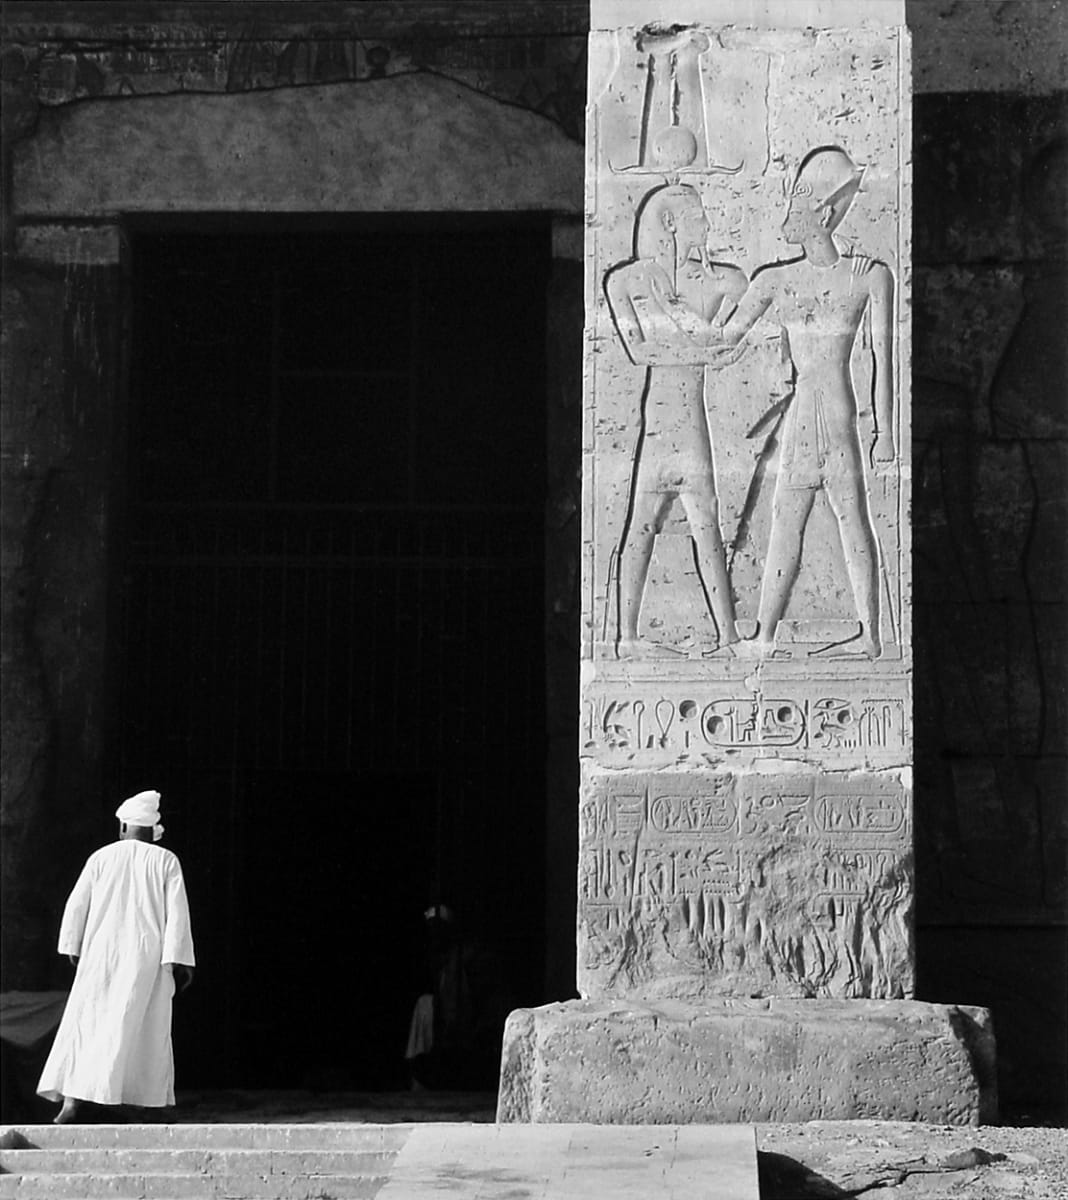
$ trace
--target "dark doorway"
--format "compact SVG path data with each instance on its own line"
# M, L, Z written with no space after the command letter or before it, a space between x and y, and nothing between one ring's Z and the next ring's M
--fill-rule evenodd
M517 1003L538 1002L542 963L545 754L543 573L545 300L550 241L546 222L446 223L398 219L342 230L141 231L134 234L128 527L122 575L121 674L114 756L116 787L162 790L169 844L184 860L201 966L195 987L175 1008L179 1086L375 1088L399 1084L409 1009L420 986L421 912L437 900L453 904L469 931L494 953Z

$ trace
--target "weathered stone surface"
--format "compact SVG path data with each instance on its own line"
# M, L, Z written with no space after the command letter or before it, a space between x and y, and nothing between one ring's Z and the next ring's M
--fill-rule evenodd
M37 75L36 86L47 103L64 103L97 95L123 96L163 91L231 91L361 78L427 68L459 78L498 97L552 114L581 137L582 105L581 66L590 16L590 0L549 0L510 6L503 17L496 0L421 0L414 15L386 1L303 3L298 7L261 4L251 25L246 10L224 1L194 4L152 0L149 18L133 6L8 0L3 7L9 43L17 43L5 58L5 79ZM1063 88L1067 17L1059 0L1004 0L997 4L936 0L907 0L906 15L915 40L915 91L926 93L1047 95ZM787 0L778 7L815 26L814 6ZM707 20L713 10L706 0L698 0L697 20ZM747 18L770 5L746 4ZM729 0L735 21L743 10L739 0ZM871 13L878 7L865 0L862 6Z
M578 1001L513 1012L505 1032L498 1121L563 1122L579 1118L599 1123L664 1123L842 1119L875 1117L973 1125L990 1119L996 1105L992 1034L986 1010L915 1002L859 1001L720 1000L692 1006L668 1000L654 1004Z
M653 1128L601 1127L580 1124L525 1127L496 1125L479 1115L475 1124L439 1119L417 1124L373 1125L350 1107L341 1121L311 1124L169 1124L78 1127L35 1125L0 1133L0 1197L145 1197L255 1196L261 1200L309 1200L314 1197L392 1200L485 1200L489 1197L536 1197L540 1200L579 1200L610 1195L613 1200L648 1200L652 1196L690 1200L759 1200L755 1129L743 1126Z
M65 266L74 263L84 266L105 266L119 264L122 254L122 233L117 225L49 224L45 225L23 224L15 233L15 251L18 258L28 263L47 264Z
M890 773L875 775L631 773L593 777L585 788L580 810L579 989L585 996L694 997L710 994L799 996L907 996L912 990L910 810L901 778ZM861 722L879 724L887 715L876 709Z
M551 1130L509 1125L421 1126L399 1152L388 1182L377 1195L383 1200L438 1200L445 1190L457 1200L481 1200L488 1195L542 1197L546 1200L577 1200L596 1195L610 1195L617 1200L643 1200L652 1195L710 1200L759 1200L755 1130L746 1127L693 1129L598 1128L587 1122L556 1124Z
M1003 0L999 3L959 2L955 0L908 0L906 16L916 44L915 79L917 92L958 93L997 92L1041 94L1063 89L1068 57L1068 14L1058 0Z
M555 125L532 113L501 104L453 82L425 73L351 83L230 96L153 96L122 103L120 120L113 101L95 101L42 113L35 138L14 147L15 210L21 215L50 216L169 211L403 211L572 210L581 194L582 150Z
M812 995L906 997L912 992L911 737L908 488L909 51L902 6L760 3L741 5L606 4L593 7L587 145L587 301L584 460L583 640L578 985L583 996Z
M4 5L5 42L4 81L17 105L22 93L51 107L96 97L129 97L174 93L227 93L367 80L429 70L474 90L543 115L580 141L583 117L583 79L588 10L585 0L551 0L503 8L493 0L419 1L416 7L374 2L279 5L269 2L251 10L226 3L173 4L152 0L148 6L75 3L43 6L33 1Z

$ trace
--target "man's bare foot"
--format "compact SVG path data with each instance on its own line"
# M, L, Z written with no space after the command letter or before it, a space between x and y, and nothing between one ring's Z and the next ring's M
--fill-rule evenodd
M830 659L844 658L849 659L865 658L875 660L881 655L881 640L869 632L863 623L855 636L839 642L829 644L809 653L809 657L822 657Z
M53 1123L59 1125L73 1123L76 1119L78 1111L80 1105L77 1099L69 1097L65 1097L60 1111L53 1120Z
M616 652L617 658L642 661L647 660L665 660L687 658L688 654L684 651L661 644L644 642L640 639L621 639L617 645Z
M735 649L739 644L736 639L734 642L721 642L711 649L702 650L701 654L703 659L710 659L714 658L719 659L731 658L735 656Z
M736 657L747 657L746 640L742 638L737 628L733 626L721 635L717 645L713 648L702 651L702 658L716 658L720 659Z

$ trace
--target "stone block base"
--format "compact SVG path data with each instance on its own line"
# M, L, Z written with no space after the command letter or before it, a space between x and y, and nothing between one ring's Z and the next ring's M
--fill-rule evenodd
M990 1015L986 1009L908 1001L756 999L713 999L699 1002L575 1001L513 1011L505 1028L497 1118L498 1122L648 1124L874 1119L923 1121L944 1124L978 1124L996 1121L995 1043Z

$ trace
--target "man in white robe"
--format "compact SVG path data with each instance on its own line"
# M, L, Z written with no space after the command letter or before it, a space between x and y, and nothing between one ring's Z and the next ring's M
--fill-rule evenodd
M174 1105L174 1073L171 1037L171 1007L177 979L183 990L191 982L195 963L187 898L179 859L170 851L153 843L163 834L159 819L159 792L147 791L130 798L119 807L120 839L90 855L66 904L57 949L71 958L77 968L71 992L37 1089L41 1096L64 1103L55 1123L74 1121L80 1101L103 1105L165 1106Z

